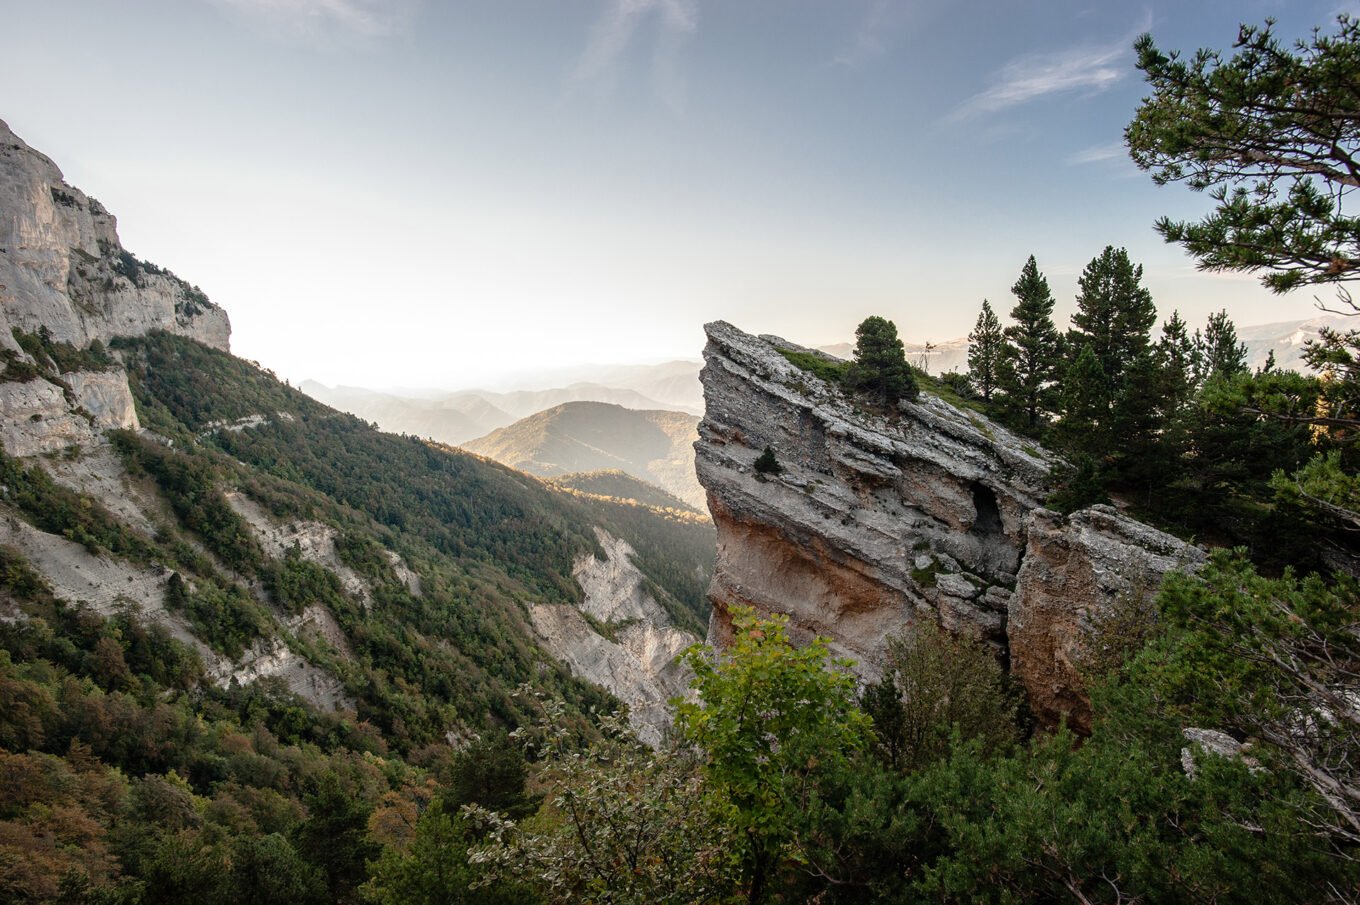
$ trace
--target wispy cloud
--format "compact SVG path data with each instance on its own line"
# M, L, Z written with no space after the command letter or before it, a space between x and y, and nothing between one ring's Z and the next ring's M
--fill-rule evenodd
M990 87L966 101L956 112L953 118L960 119L1013 107L1050 94L1072 91L1100 92L1107 89L1124 77L1128 68L1123 61L1128 51L1126 46L1071 50L1051 55L1036 55L1019 58L1006 65L994 79Z
M670 106L679 108L684 102L685 84L678 65L679 54L686 41L698 28L698 9L695 0L610 0L608 7L593 29L591 39L576 67L575 78L579 81L593 81L612 87L617 79L617 63L630 46L640 28L650 21L655 28L651 78L658 95Z
M208 0L212 5L249 18L276 32L297 35L319 37L337 33L367 38L387 37L403 32L410 24L423 0Z
M1071 165L1086 165L1121 159L1127 154L1125 146L1121 141L1094 146L1075 152L1066 158L1065 162Z
M1101 93L1132 73L1132 36L1147 29L1152 22L1149 17L1142 25L1114 43L1096 46L1086 45L1052 53L1028 54L1010 61L995 74L989 87L963 103L950 118L956 121L1021 105L1048 95L1071 92Z
M885 50L884 34L891 26L891 14L892 8L888 0L873 0L862 17L851 41L834 59L835 64L856 69L870 59L880 56Z

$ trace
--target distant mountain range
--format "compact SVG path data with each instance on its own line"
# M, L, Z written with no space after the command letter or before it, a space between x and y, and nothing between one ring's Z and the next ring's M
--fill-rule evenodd
M637 388L613 386L592 382L579 382L563 387L505 392L470 390L429 395L404 395L352 387L329 387L315 381L305 381L300 388L316 400L378 424L381 429L395 433L424 437L456 446L524 418L568 402L599 402L636 410L678 410L695 416L701 413L703 404L685 396L689 382L698 391L698 363L683 362L685 370L677 372L662 364L660 374L621 374L617 379L634 379L639 385L659 388L664 399L649 397Z
M698 417L687 413L658 410L637 410L606 403L585 401L566 403L538 413L481 438L463 443L463 448L519 470L542 477L553 478L574 473L616 470L656 485L690 506L706 512L706 497L694 474L693 444L697 438Z
M575 472L616 469L659 486L703 511L706 503L692 472L693 427L704 406L698 375L702 362L678 360L656 365L576 368L540 375L538 382L572 381L559 386L541 385L509 392L480 390L383 392L351 387L329 387L311 380L301 386L312 398L375 423L385 431L424 437L468 449L539 476L554 477ZM1303 321L1288 321L1237 328L1252 367L1262 366L1272 351L1280 368L1303 369L1302 352L1322 327L1349 329L1358 325L1342 315L1322 315ZM933 374L967 370L968 339L959 338L930 345L906 343L908 360ZM821 350L845 359L853 354L850 342L820 346Z

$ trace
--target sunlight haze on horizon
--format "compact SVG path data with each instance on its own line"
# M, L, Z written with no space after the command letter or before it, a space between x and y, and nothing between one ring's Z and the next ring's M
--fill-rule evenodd
M1239 24L1278 19L1277 34L1291 41L1352 7L1329 0L1123 4L1037 0L1022 3L860 0L582 0L575 2L388 0L0 0L1 120L117 216L124 246L203 288L232 318L234 351L290 379L372 387L498 387L530 371L699 357L703 322L718 319L811 345L846 342L865 315L889 316L908 342L952 340L969 332L985 297L1003 318L1015 302L1009 288L1032 253L1057 296L1055 319L1065 329L1081 268L1107 245L1128 247L1164 318L1177 308L1194 328L1221 307L1241 326L1313 317L1324 288L1275 297L1247 275L1204 274L1152 230L1157 217L1198 218L1211 202L1179 185L1158 187L1129 161L1121 136L1145 90L1131 47L1148 30L1163 50L1230 49Z

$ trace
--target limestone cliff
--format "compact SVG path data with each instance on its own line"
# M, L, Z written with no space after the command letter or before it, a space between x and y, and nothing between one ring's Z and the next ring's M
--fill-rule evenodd
M230 330L227 314L196 288L161 268L142 262L123 249L116 232L116 219L98 202L65 182L59 168L47 157L29 147L0 120L0 347L18 351L10 328L33 332L45 327L55 340L83 348L97 339L105 343L117 336L138 336L158 329L185 335L220 349L228 349Z
M779 350L810 352L773 337L755 337L719 321L708 325L703 382L706 405L695 462L719 536L718 565L709 593L714 607L709 640L725 643L734 604L789 615L793 637L826 636L837 654L852 657L865 679L877 676L889 637L925 619L988 642L1030 693L1032 706L1045 723L1067 716L1080 725L1088 718L1079 681L1069 668L1096 607L1107 606L1122 593L1152 593L1169 567L1198 562L1200 552L1107 508L1066 519L1044 509L1054 457L978 414L956 408L928 393L889 416L866 411L829 384L790 362ZM753 463L768 445L783 468L779 474L759 475Z

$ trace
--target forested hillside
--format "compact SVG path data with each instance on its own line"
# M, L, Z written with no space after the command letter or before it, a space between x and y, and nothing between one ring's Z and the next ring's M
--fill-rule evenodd
M614 706L607 692L579 681L538 646L523 614L530 603L569 604L581 595L571 573L575 558L599 552L595 526L632 542L657 598L688 625L703 625L703 587L711 567L711 527L602 498L574 496L492 463L387 434L311 400L249 364L185 338L157 334L118 342L147 434L115 433L112 444L126 471L164 505L153 533L137 529L94 500L49 479L43 467L5 458L5 507L44 531L67 536L97 555L172 572L164 605L215 653L231 658L279 636L311 665L339 679L340 712L324 713L273 678L222 688L209 681L197 650L143 615L133 600L109 617L55 596L18 550L3 547L6 608L0 741L7 789L0 886L7 896L36 901L71 895L131 901L229 901L289 895L307 901L350 901L386 837L382 814L394 822L429 798L429 783L473 766L449 744L516 728L533 709L515 691L521 683L570 702L571 724L587 737L595 732L585 714ZM243 495L280 523L313 521L334 528L336 555L367 588L359 593L298 551L271 557L234 501ZM290 630L296 618L320 606L333 616L339 636Z

